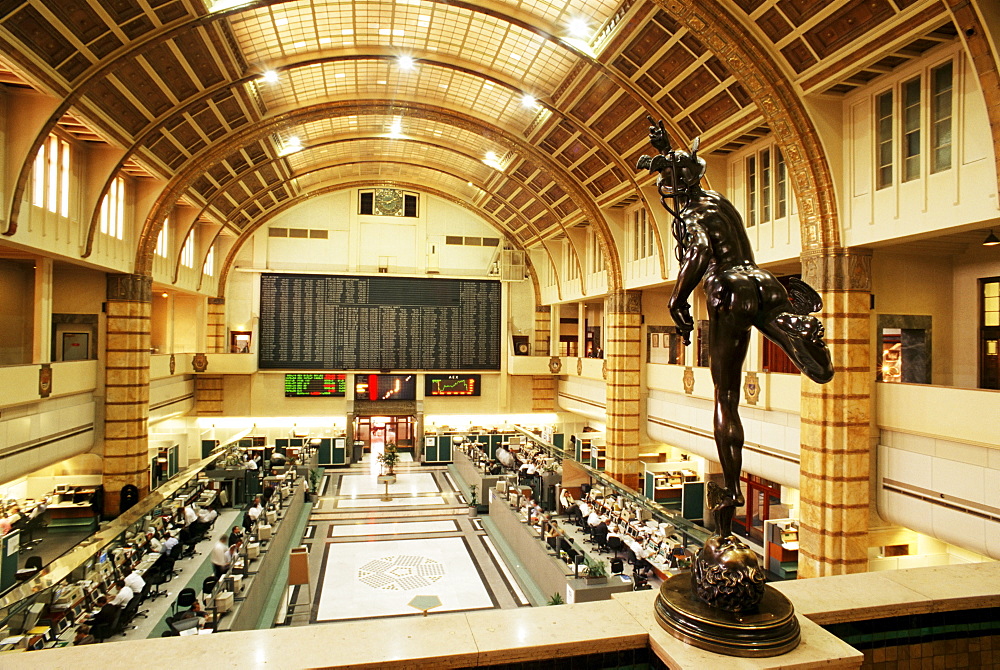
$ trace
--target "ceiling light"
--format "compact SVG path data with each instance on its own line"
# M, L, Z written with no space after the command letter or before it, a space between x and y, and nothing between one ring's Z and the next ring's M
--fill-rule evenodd
M302 143L300 138L296 136L292 136L286 140L284 147L280 150L279 155L284 156L299 151L303 148Z
M263 73L262 78L265 82L274 83L278 81L279 77L278 72L273 70L269 70Z
M169 296L169 294L165 292L160 295L164 298L168 298Z
M571 20L568 25L569 32L572 36L580 38L586 38L590 36L590 30L588 20L583 17L578 17Z
M307 45L307 41L300 41L293 43L292 47L297 49L302 48L303 48Z
M397 62L400 69L404 71L409 71L413 70L415 66L415 62L412 56L406 55L402 55L398 57Z
M526 94L522 96L521 102L522 106L529 108L535 107L537 103L537 99L533 96L529 94Z
M1000 245L1000 238L997 237L991 229L989 234L982 244L984 246L993 246Z

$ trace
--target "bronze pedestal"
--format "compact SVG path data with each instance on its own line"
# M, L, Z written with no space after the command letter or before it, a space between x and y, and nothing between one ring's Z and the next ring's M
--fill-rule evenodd
M711 607L693 594L691 580L680 576L663 582L656 600L655 615L659 624L673 636L697 647L726 655L746 657L764 657L780 655L793 649L799 644L800 630L791 602L774 588L767 586L762 600L754 611L737 613Z

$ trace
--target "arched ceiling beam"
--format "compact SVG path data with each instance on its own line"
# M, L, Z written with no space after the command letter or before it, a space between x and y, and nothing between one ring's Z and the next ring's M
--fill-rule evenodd
M723 0L651 0L683 25L723 61L746 90L763 114L786 158L789 173L799 205L803 251L812 251L840 246L841 239L837 205L831 171L817 130L795 88L775 59L774 55L761 45L749 30L736 19Z
M300 178L310 174L349 165L355 165L368 164L375 162L379 164L402 165L410 165L410 163L399 161L381 159L376 161L359 161L353 160L340 162L319 166L301 173L296 173L295 178ZM236 211L237 213L243 210L259 198L283 187L288 182L283 182L264 187L258 191L251 194L240 203ZM448 166L444 166L421 164L419 167L441 173L461 181L469 181L467 176L458 174L449 170ZM525 226L532 229L536 229L534 223L530 220L526 218L518 208L507 200L499 196L494 194L495 197L502 202L515 214L515 218L520 219ZM453 152L469 160L476 160L476 159L449 148L435 145L425 142L418 142L410 140L404 140ZM204 212L204 208L194 218L182 238L185 239L191 234L197 224L198 220ZM179 257L174 261L173 276L172 282L176 283L179 277L180 261ZM512 240L516 241L513 230L509 230L503 229L505 236L509 236ZM539 240L546 252L550 254L546 241L539 236ZM213 239L213 244L225 226L225 222L217 232ZM247 228L233 230L239 235L242 235ZM211 245L209 245L204 254L202 261L202 265L206 258ZM335 144L341 142L340 140L329 141L322 145ZM475 186L485 191L485 184L480 183ZM286 203L279 203L278 206L282 206ZM199 280L199 288L200 290L201 280ZM545 202L540 200L543 206ZM298 200L293 199L290 203ZM577 262L579 265L579 260L577 257ZM261 216L267 215L262 213ZM518 246L521 246L518 241ZM455 198L456 201L460 199Z
M284 128L328 117L332 114L360 114L371 111L371 105L350 102L334 104L307 106L293 112L242 127L201 150L184 164L156 200L141 232L136 259L136 273L149 274L150 255L167 209L185 192L197 175L205 172L207 167L223 159L238 147ZM522 155L549 169L549 174L563 190L572 195L585 216L607 237L609 246L615 244L608 223L592 198L562 167L550 161L545 153L536 149L525 141L501 129L487 126L465 115L423 104L383 102L382 107L388 110L406 110L409 115L451 125L469 130L499 144L515 147ZM622 283L618 254L610 253L608 260L612 264L608 274L614 278L608 284L616 288Z
M153 32L122 47L81 76L40 130L19 169L10 203L7 228L2 234L9 236L16 233L20 203L30 175L30 169L35 156L49 134L63 116L87 91L95 82L112 74L115 62L124 58L135 57L185 31L205 26L217 21L230 18L248 11L289 3L296 0L255 0L221 11L181 20ZM646 111L667 121L678 138L683 135L660 106L630 81L615 70L602 63L557 34L557 28L543 19L510 7L500 11L494 6L480 6L474 3L451 0L426 0L466 9L471 12L485 14L517 26L559 46L615 81L617 85L639 100Z

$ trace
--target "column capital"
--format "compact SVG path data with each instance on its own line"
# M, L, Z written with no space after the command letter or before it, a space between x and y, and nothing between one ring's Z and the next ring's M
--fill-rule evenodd
M208 304L213 305L225 305L225 297L208 297Z
M801 257L803 280L819 291L848 291L871 292L871 270L872 250L867 248L833 248L831 249L803 250Z
M606 313L613 314L641 314L642 308L641 300L642 292L635 290L623 290L610 293L605 299L605 307Z
M540 306L536 306L535 311L537 313L542 313L546 314L551 313L552 309L550 305L542 305Z
M152 277L138 274L107 274L106 296L108 300L119 301L152 302Z

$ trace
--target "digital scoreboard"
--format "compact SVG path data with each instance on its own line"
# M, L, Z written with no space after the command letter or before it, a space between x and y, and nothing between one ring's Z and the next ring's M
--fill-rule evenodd
M416 400L416 375L368 374L357 374L355 378L355 400L380 401Z
M342 373L287 373L285 377L285 397L346 397L346 375Z
M425 378L425 396L481 396L481 375L444 375L426 374Z

